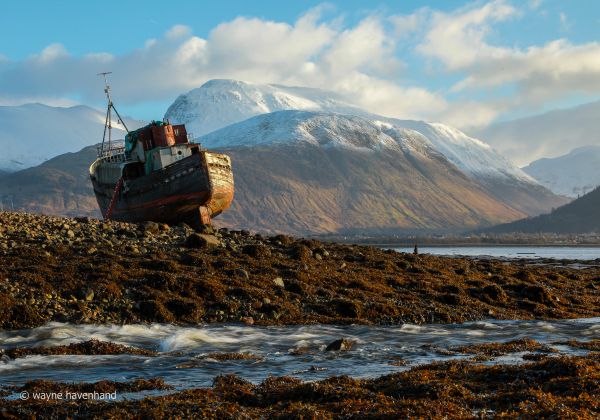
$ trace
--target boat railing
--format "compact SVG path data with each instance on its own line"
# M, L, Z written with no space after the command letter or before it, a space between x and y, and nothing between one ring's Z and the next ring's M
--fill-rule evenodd
M98 157L108 162L123 162L126 160L125 153L125 141L112 141L109 146L98 146L97 151Z

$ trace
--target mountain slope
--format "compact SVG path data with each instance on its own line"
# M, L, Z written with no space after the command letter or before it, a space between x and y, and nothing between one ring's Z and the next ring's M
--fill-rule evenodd
M219 217L219 223L237 227L245 226L262 231L281 231L295 234L346 231L381 231L395 229L414 230L427 229L449 230L492 223L496 220L508 220L524 214L490 196L483 187L466 176L425 141L419 133L359 117L328 113L299 111L282 111L255 117L204 136L200 140L204 146L221 150L231 156L235 175L236 194L232 208Z
M217 225L266 231L300 234L347 231L435 230L453 230L492 224L524 217L522 213L490 196L483 187L468 177L425 142L420 134L406 129L399 129L362 118L335 114L297 111L284 111L256 117L202 137L204 146L228 144L220 149L231 155L235 174L236 194L232 208L214 220ZM15 207L50 214L99 216L86 169L95 156L95 147L89 147L78 152L61 155L39 166L8 175L0 179L0 198L6 206L12 199ZM248 136L261 143L248 148Z
M484 183L492 195L529 215L536 215L547 211L568 201L551 193L484 142L468 136L461 131L443 124L401 120L375 115L345 102L335 94L322 90L274 85L261 85L229 80L214 80L177 98L164 116L174 123L185 123L196 135L239 122L249 117L281 110L299 109L309 111L332 112L348 116L357 116L399 129L408 129L420 134L421 139L444 156L473 179ZM247 145L257 144L250 134L244 137ZM218 147L227 145L227 139L221 138L220 143L212 145ZM267 131L260 134L267 135Z
M581 197L570 203L555 210L548 214L521 220L511 223L500 225L487 230L494 233L509 233L513 232L532 233L548 233L571 234L600 233L600 213L598 210L600 207L600 188L596 188L591 192Z
M574 149L566 155L555 158L541 158L522 169L527 173L533 177L550 190L557 194L573 197L577 197L591 191L600 184L600 146L586 146Z
M96 146L89 146L75 153L67 153L53 158L38 166L8 174L0 178L0 205L5 209L23 210L52 215L79 216L88 216L101 217L93 192L88 172L89 165L96 157Z
M76 106L68 108L55 107L39 104L27 104L19 106L0 106L0 143L3 149L0 159L0 170L12 172L37 165L55 156L68 152L75 152L86 146L98 143L102 138L104 128L105 114L94 109L84 106ZM113 138L123 138L125 132L114 123ZM130 129L139 127L142 123L132 120L126 119L126 123Z

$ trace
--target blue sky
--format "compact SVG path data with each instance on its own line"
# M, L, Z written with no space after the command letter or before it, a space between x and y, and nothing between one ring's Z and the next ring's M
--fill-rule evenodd
M35 101L56 105L83 104L102 106L102 89L95 73L112 69L115 99L125 114L144 119L159 118L176 96L212 78L235 78L258 83L283 83L331 89L376 112L396 117L441 120L463 128L481 127L494 122L600 99L600 2L584 0L476 1L245 1L62 1L4 0L0 26L0 106Z

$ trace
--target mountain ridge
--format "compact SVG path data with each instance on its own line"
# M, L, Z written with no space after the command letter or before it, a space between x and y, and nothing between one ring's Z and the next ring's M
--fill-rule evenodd
M591 191L600 184L600 146L594 145L589 145L580 147L574 149L567 154L554 158L543 158L533 162L522 169L538 181L543 185L555 193L566 196L576 198Z
M520 220L511 223L503 224L484 230L493 233L542 233L575 234L600 233L600 214L597 209L600 208L600 186L568 204L555 209L551 213Z
M0 124L3 128L0 132L0 142L3 146L3 152L0 156L0 170L7 172L13 172L38 165L49 159L67 152L76 152L82 148L101 141L105 122L105 114L88 106L80 105L69 107L55 107L38 103L31 103L17 106L0 106ZM126 132L115 123L113 137L123 137ZM136 128L142 123L125 117L126 123L130 129Z
M526 157L517 164L525 166L534 161L546 157L554 158L567 154L574 148L594 144L600 144L598 133L600 129L600 122L598 118L600 114L600 100L567 108L552 110L541 114L495 123L483 129L473 131L473 135L485 138L488 143L499 148L508 155Z
M459 167L475 177L484 176L495 176L504 179L512 177L522 182L537 184L537 182L503 157L487 144L445 124L392 118L374 114L347 102L334 93L318 89L265 84L256 84L226 79L210 80L199 87L179 96L165 113L165 117L171 121L184 124L198 137L229 125L237 123L258 115L287 110L327 112L356 116L391 124L399 128L407 128L419 132L441 153Z

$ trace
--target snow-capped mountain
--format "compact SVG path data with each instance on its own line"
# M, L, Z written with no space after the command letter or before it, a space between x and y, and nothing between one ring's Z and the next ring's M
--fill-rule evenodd
M199 139L205 147L224 151L232 157L236 186L235 199L232 207L215 221L218 225L263 231L302 234L333 232L374 232L438 230L455 230L478 227L522 218L532 211L538 212L561 204L555 202L556 197L539 185L514 182L487 183L467 174L438 151L431 139L412 129L398 126L377 116L363 116L321 111L285 110L256 116L207 134ZM48 214L85 215L96 214L97 210L86 170L94 154L93 146L76 153L64 154L35 167L0 177L0 199L9 199L12 206L31 211L42 211Z
M454 127L439 123L430 123L418 121L387 119L400 127L410 128L422 134L433 146L437 150L466 173L476 178L484 177L503 180L515 180L526 183L537 184L537 181L525 173L506 158L501 155L488 144L478 139L469 136Z
M556 194L568 196L574 198L587 193L600 185L600 146L593 146L592 145L577 148L565 155L555 158L543 158L535 161L522 169L543 185L552 191Z
M448 230L492 224L525 216L524 212L494 196L481 184L468 176L433 148L419 132L363 117L326 112L288 110L259 115L210 133L199 138L204 147L221 150L231 156L235 175L236 195L232 208L220 215L218 222L237 228L245 226L259 231L286 232L297 234L354 231L374 231L439 229Z
M0 106L0 142L2 149L0 156L0 170L12 172L34 166L60 154L77 151L86 146L98 143L102 140L105 118L105 114L99 111L86 106L62 107L54 107L41 104L27 104L19 106ZM113 124L113 138L123 138L125 130L117 124ZM126 118L126 123L130 129L140 127L141 123Z
M394 126L396 130L409 129L417 132L437 150L466 173L474 178L482 177L536 184L535 180L530 177L487 144L477 139L468 136L459 130L444 124L402 120L375 115L349 103L335 93L317 89L276 85L263 85L231 80L211 80L200 87L178 97L166 112L165 117L175 123L183 123L197 137L228 125L242 121L253 116L284 110L324 111L348 115L360 116ZM252 134L244 137L252 144Z
M358 116L326 112L286 110L256 116L198 138L205 147L214 148L304 143L322 147L342 147L366 152L385 149L435 155L439 155L421 134L413 130L397 127L387 123Z
M291 110L330 111L354 114L365 112L346 102L337 94L318 89L301 87L290 87L272 84L253 84L240 81L223 79L215 79L207 82L200 87L179 96L168 109L165 115L172 123L186 124L187 130L197 137L229 125L257 115L283 110Z

